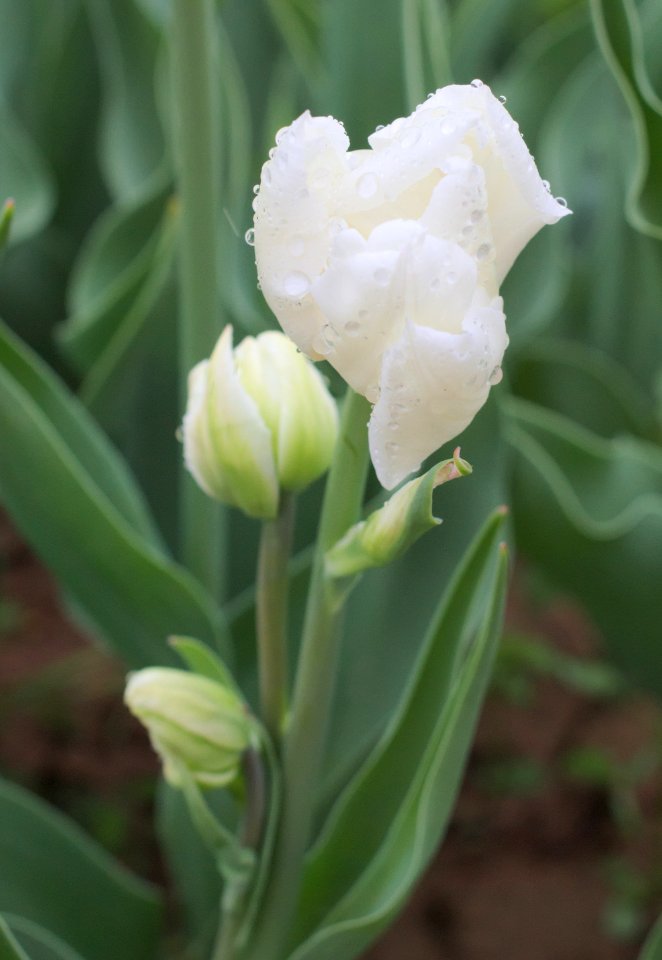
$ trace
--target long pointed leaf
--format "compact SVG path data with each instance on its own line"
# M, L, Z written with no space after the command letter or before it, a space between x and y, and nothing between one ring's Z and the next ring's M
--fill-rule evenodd
M299 939L316 927L325 913L329 915L311 941L328 944L318 956L331 956L337 933L329 931L346 920L356 927L358 941L367 942L376 930L372 920L366 920L368 933L364 941L360 904L363 893L352 906L353 890L371 889L377 900L392 882L398 886L398 904L407 891L386 872L369 882L366 877L374 873L373 865L386 856L380 849L386 832L414 799L411 786L434 767L429 753L441 748L448 751L444 766L448 788L445 802L450 809L451 784L459 780L464 758L460 745L467 750L480 699L479 689L487 677L491 655L487 647L495 642L498 629L496 608L501 602L501 587L495 566L495 556L504 514L498 511L488 521L469 551L442 601L400 706L375 749L338 800L312 853L304 881L300 913L305 919L305 927L298 931ZM432 850L420 848L410 867L416 873L427 859ZM436 841L443 828L443 816L425 828ZM478 612L483 632L465 660L467 646L476 633ZM301 947L301 957L318 957L317 948ZM471 704L463 700L468 682L473 696Z

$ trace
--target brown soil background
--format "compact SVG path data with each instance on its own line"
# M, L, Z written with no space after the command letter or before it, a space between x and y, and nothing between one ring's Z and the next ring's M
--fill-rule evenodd
M608 700L586 695L554 680L536 678L524 704L493 690L486 704L464 784L447 839L400 920L366 955L369 960L635 960L643 933L662 906L662 714L658 705L635 692ZM51 579L6 521L0 523L0 770L68 812L112 852L145 877L166 883L151 827L152 780L158 766L143 733L122 707L123 669L91 646L62 611ZM559 599L534 607L523 587L527 576L516 575L507 617L508 630L534 634L539 641L580 658L596 658L600 640L574 608ZM564 759L579 748L608 759L615 783L568 776ZM643 771L634 778L626 774L639 757Z

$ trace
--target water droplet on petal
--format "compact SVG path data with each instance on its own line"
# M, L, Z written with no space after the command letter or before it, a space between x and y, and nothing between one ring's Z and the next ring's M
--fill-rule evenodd
M451 271L446 274L446 282L451 285L455 284L458 278L456 273Z
M490 374L488 381L490 385L495 385L500 383L503 378L503 372L501 366L497 364L494 368Z
M249 228L246 232L244 238L246 243L250 246L254 246L255 242L255 232L253 228Z
M479 79L475 79L471 81L471 86L475 88L479 88L483 86L483 82Z
M440 128L442 135L447 136L455 132L456 127L454 121L450 118L445 118L441 121Z
M310 281L306 274L299 271L294 271L285 278L284 284L285 292L292 297L300 297L309 291Z
M390 275L390 271L385 268L378 268L374 273L374 279L377 284L381 286L385 286L389 284L391 273Z
M507 102L507 97L504 95L500 95L498 98L501 103L504 104Z
M271 172L268 167L263 170L262 176L262 180L264 184L269 185L272 179Z
M397 453L399 449L399 445L394 441L390 441L385 444L385 450L389 453L393 455Z
M484 214L482 210L476 209L471 212L470 217L472 223L477 224L483 218Z
M348 336L353 337L357 336L360 332L361 326L359 322L355 320L350 320L345 324L344 329Z
M357 182L357 191L360 197L364 199L368 199L372 197L377 193L378 187L378 181L377 176L373 173L369 172L362 175Z
M478 248L476 252L476 257L479 261L484 262L488 260L491 255L493 251L492 245L488 243L482 243Z
M542 184L545 189L549 192L551 188L551 186L550 182L546 180L542 180Z
M392 420L388 422L387 426L390 431L394 432L398 430L398 425L397 421L393 420Z
M256 194L259 192L260 186L259 184L255 184L252 189L254 194Z
M563 197L559 197L555 198L557 203L563 207L567 207L568 205L567 200Z

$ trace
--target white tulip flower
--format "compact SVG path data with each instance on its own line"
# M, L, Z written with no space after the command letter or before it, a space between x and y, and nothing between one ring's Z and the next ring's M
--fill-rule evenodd
M349 141L341 124L333 118L304 114L276 136L276 146L264 167L255 204L254 240L260 287L283 329L309 357L329 360L351 387L374 403L369 430L371 456L381 483L390 489L419 467L423 459L463 430L485 402L491 386L500 379L500 364L508 342L499 286L519 252L543 225L556 222L570 211L550 194L512 118L486 85L476 81L467 86L450 86L437 91L412 113L374 132L369 139L370 149L349 152Z

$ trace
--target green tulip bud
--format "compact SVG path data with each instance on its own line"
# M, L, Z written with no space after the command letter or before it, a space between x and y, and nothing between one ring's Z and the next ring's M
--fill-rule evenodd
M125 691L125 701L129 709L146 727L153 746L163 762L165 779L175 787L182 787L182 772L186 771L201 787L215 788L227 785L237 774L242 753L252 744L252 724L245 705L233 690L211 679L183 670L168 668L149 668L130 674Z
M399 557L426 531L442 522L432 514L432 495L435 488L453 479L469 475L472 471L471 465L461 458L457 447L453 458L437 465L422 476L405 484L380 508L363 521L350 528L344 537L327 552L325 566L328 575L335 578L351 576L371 567L383 566Z
M190 373L188 406L183 425L184 452L187 466L200 486L212 497L238 507L251 516L272 520L277 514L281 489L296 492L306 487L327 470L330 464L338 428L337 408L320 374L285 335L275 331L244 339L233 352L232 328L227 326L221 336L209 360L199 363Z

